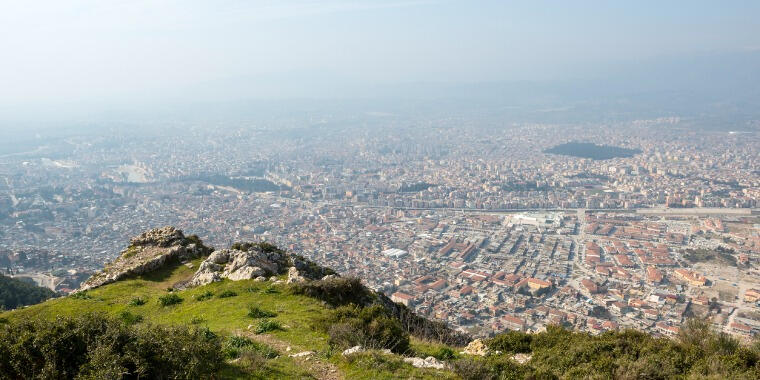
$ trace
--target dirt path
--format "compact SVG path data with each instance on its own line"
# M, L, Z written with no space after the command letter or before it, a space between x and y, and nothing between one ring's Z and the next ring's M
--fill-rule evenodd
M308 369L309 373L319 380L343 380L343 376L335 365L319 358L316 354L306 356L292 357L296 362ZM306 351L301 347L292 345L269 334L255 334L248 331L238 331L237 333L258 342L263 343L278 351L282 355L291 355Z

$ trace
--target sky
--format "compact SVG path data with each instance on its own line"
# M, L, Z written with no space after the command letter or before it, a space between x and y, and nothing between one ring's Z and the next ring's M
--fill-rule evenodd
M103 107L114 104L155 104L178 101L229 101L242 99L325 98L350 96L355 90L409 83L463 83L509 81L560 81L603 76L613 67L692 56L752 52L760 49L760 1L590 1L364 0L277 0L273 1L199 0L0 0L0 111L34 112L49 107Z

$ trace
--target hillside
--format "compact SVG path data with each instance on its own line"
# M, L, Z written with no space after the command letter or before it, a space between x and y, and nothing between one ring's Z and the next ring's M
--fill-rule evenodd
M381 294L370 291L356 279L338 277L329 269L265 243L239 244L212 253L196 238L187 238L179 233L173 241L134 239L121 256L93 278L118 278L98 285L90 281L76 294L0 314L0 378L111 378L376 379L646 378L760 378L760 344L745 346L726 336L710 332L706 325L695 322L683 327L684 335L678 340L655 338L631 330L594 336L553 328L538 334L511 332L483 341L470 339L443 326L420 318ZM161 265L151 264L151 270L135 270L141 264L131 259L139 252L147 252L142 263L160 258ZM203 253L200 255L176 255L178 251ZM165 229L162 234L175 234L175 230Z
M55 294L52 290L38 286L32 283L9 277L0 274L0 310L4 310L14 309L23 306L35 304L41 302L54 296Z

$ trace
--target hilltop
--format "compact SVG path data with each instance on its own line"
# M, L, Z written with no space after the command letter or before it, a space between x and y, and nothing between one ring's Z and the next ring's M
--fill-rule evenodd
M300 256L266 243L237 243L226 249L211 249L195 236L186 237L181 231L168 227L148 231L133 239L119 257L82 285L75 294L0 314L0 378L255 378L374 379L629 378L672 378L687 377L760 378L760 345L746 346L725 335L710 332L708 325L695 321L684 327L678 340L655 338L636 331L608 332L597 337L553 327L539 334L511 332L481 341L451 330L446 325L421 318L410 310L365 287L359 279L342 277L330 270Z

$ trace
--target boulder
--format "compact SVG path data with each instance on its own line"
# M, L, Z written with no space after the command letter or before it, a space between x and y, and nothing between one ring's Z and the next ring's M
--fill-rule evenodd
M481 339L475 339L467 345L461 353L471 355L484 356L488 355L489 349Z
M287 284L294 283L299 283L304 282L307 280L302 276L301 276L297 268L295 267L290 267L288 270Z

